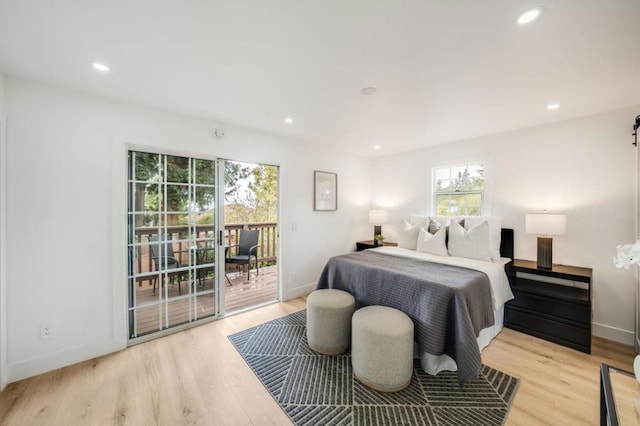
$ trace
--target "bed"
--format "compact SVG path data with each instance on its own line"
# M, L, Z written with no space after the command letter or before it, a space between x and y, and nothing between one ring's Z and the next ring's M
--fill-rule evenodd
M384 247L332 257L325 267L318 282L317 289L330 288L342 289L354 295L357 308L372 305L389 306L406 312L415 324L416 357L420 358L421 365L426 373L435 374L443 370L457 371L458 379L461 385L477 377L481 364L481 351L503 329L504 303L513 298L506 273L506 266L513 258L513 230L502 228L501 232L500 249L500 261L492 262L453 256L439 256L399 247Z

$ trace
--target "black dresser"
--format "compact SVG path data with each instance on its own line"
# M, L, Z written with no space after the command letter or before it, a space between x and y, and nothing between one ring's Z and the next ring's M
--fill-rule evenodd
M505 307L505 326L537 337L591 354L591 292L592 270L587 268L563 265L553 265L552 269L543 269L537 268L536 262L516 259L509 268L509 278L515 299L508 302Z

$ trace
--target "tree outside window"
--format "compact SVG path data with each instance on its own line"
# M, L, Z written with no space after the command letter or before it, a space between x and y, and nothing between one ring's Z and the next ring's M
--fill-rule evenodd
M459 165L438 167L433 169L433 180L434 184L433 197L435 214L438 216L450 217L455 216L483 216L484 192L485 187L484 166L481 162Z

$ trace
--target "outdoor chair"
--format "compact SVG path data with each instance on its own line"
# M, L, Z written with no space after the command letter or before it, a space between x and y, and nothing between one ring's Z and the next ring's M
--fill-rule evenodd
M203 246L193 246L190 248L190 252L194 257L196 268L196 274L200 288L204 288L207 280L207 276L210 272L215 273L215 246L205 245Z
M166 236L162 239L158 236L148 236L150 253L154 263L155 271L167 271L173 269L181 268L182 266L176 258L174 254L172 240L166 238ZM179 295L181 295L181 287L180 272L168 272L172 280L177 277ZM155 294L157 275L153 280L153 290L152 294ZM166 255L164 255L164 250L166 247ZM159 287L161 288L162 284Z
M229 246L229 248L237 247L236 255L227 255L225 260L227 264L231 264L248 265L247 270L247 282L250 278L251 258L253 257L255 260L257 274L259 274L259 266L258 262L257 249L260 245L258 242L259 234L260 230L246 230L240 230L239 243L234 245ZM226 250L229 254L232 250Z

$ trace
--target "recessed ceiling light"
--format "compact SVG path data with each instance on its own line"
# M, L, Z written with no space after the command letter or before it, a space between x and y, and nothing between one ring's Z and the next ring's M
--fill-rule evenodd
M366 87L362 89L361 92L364 95L372 95L376 93L377 89L374 87Z
M376 145L372 148L377 151L381 150L381 146L380 145Z
M539 17L542 12L543 8L540 6L531 9L525 12L518 17L517 22L520 25L525 25L533 21Z
M104 64L96 62L92 63L93 68L99 71L104 72L109 72L110 70L110 68Z
M547 110L554 110L559 108L560 106L560 104L556 103L551 104L547 105Z
M286 117L285 119L284 117L284 121L286 124L290 124L293 123L293 119L290 117Z

